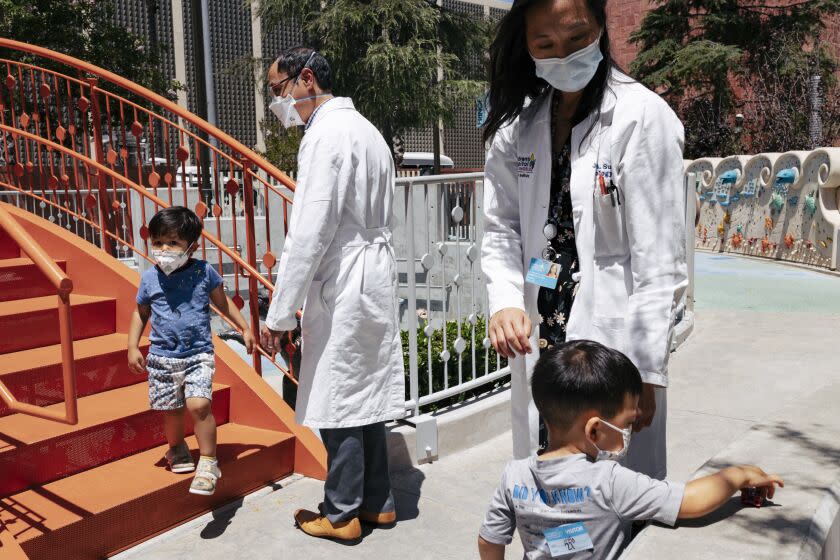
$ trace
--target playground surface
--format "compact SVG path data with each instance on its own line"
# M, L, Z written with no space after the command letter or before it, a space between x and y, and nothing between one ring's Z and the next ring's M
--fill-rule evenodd
M686 480L711 457L802 396L830 388L837 379L835 334L840 320L840 277L773 263L716 254L698 253L696 257L696 324L694 333L672 357L668 403L669 479ZM362 543L352 547L308 537L294 527L291 514L299 507L314 509L322 497L322 482L306 479L290 479L227 508L195 520L116 557L125 560L195 556L209 560L237 558L317 559L342 558L460 559L477 557L476 538L488 501L512 452L509 431L479 445L432 463L393 474L399 524L390 529L366 529ZM763 508L748 515L773 517L780 508ZM515 538L507 557L521 558L522 548ZM682 558L700 557L703 551L681 550ZM784 508L786 490L781 490L775 501Z

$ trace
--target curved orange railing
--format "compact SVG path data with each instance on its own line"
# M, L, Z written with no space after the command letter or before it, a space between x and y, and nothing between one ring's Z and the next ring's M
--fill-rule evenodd
M294 183L290 178L237 140L164 97L108 71L72 57L40 47L0 38L0 47L19 53L24 60L0 57L0 68L5 67L5 78L0 74L0 165L0 200L12 196L10 201L63 226L99 246L114 257L150 260L147 224L153 213L166 206L183 205L195 210L204 223L200 254L225 277L235 304L242 309L248 296L251 324L258 329L261 289L269 299L273 289L273 270L278 260L272 250L285 239ZM253 367L261 372L261 361L255 353ZM35 63L39 57L50 61L50 68Z
M65 409L63 415L34 405L19 402L1 380L0 382L0 400L4 401L11 412L17 412L72 425L78 424L78 412L77 407L70 296L73 289L73 283L39 245L4 208L0 207L0 229L4 230L17 244L23 253L27 255L57 290L60 340L62 360L62 369Z
M38 46L0 37L0 47L31 54L52 60L105 80L145 99L161 107L185 120L239 152L243 156L254 161L263 160L263 169L279 182L293 190L294 182L286 175L269 163L264 161L258 154L221 130L166 98L142 86L109 71L73 57ZM19 64L23 63L1 59L0 62ZM27 64L23 66L33 67Z
M126 187L153 204L165 207L167 203L157 197L142 186L118 176L115 172L93 160L86 158L79 158L78 154L71 154L69 149L50 141L0 124L0 132L23 137L31 141L36 142L53 151L77 158L82 163L123 182ZM204 230L202 234L202 251L206 253L206 242L216 247L240 267L252 282L261 284L270 292L274 290L274 285L234 251L227 247L218 239ZM267 358L296 384L296 380L287 369L277 364L273 356L258 346L255 359L260 355ZM0 187L19 192L25 195L31 195L16 185L4 179L4 174L0 172ZM69 296L69 291L64 294L64 290L72 290L72 282L64 275L58 285L59 295ZM24 246L20 245L28 254L37 254L33 259L40 268L42 261L47 267L50 260L45 254L29 253ZM49 199L35 195L32 197L47 205L62 208ZM136 253L150 263L155 262L149 255L140 251L137 247L130 246ZM100 226L84 216L76 215L78 219L94 227ZM4 213L0 207L0 227L5 228ZM43 269L50 278L60 278L50 269ZM237 328L228 318L220 315L231 327ZM124 242L109 232L104 232L116 241ZM0 385L0 398L3 398L2 385ZM53 268L63 275L61 271L53 264ZM72 346L69 355L72 364ZM9 230L15 240L19 239ZM16 406L29 406L22 403ZM257 293L254 289L250 293ZM8 220L13 220L10 215ZM36 257L41 261L35 261Z

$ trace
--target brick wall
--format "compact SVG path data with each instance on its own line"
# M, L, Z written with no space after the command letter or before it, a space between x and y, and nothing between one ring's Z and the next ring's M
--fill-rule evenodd
M620 67L627 71L630 63L635 57L638 49L628 41L630 34L639 28L646 12L651 4L648 0L612 0L608 5L607 24L613 50L613 57L618 63Z
M626 72L629 68L630 62L635 58L638 49L628 41L630 34L639 28L646 13L654 3L650 0L611 0L608 4L608 14L607 23L613 50L613 57ZM823 41L832 45L836 55L840 57L840 17L835 17L826 22L826 29L822 35ZM776 2L780 4L801 0L787 0Z

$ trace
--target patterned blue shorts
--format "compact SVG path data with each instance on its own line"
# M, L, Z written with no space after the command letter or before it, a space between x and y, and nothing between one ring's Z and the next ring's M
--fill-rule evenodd
M215 357L213 353L201 353L185 358L171 358L154 355L150 353L147 357L146 368L148 373L150 407L155 410L173 410L182 408L186 406L186 398L204 398L212 401L212 386L215 369Z

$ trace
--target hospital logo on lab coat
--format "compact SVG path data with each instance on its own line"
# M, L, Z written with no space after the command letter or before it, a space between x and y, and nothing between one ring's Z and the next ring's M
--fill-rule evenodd
M530 177L535 167L535 156L533 153L528 156L523 157L521 156L517 158L517 171L520 177Z

